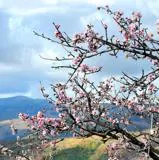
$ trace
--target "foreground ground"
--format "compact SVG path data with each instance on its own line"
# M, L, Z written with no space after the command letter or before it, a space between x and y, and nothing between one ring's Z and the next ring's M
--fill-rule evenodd
M53 148L49 146L42 148L43 149L36 153L34 160L107 160L107 148L109 148L109 144L111 144L116 141L111 139L104 143L101 138L96 136L91 136L93 137L85 138L67 138L57 144L56 149L53 149ZM125 149L126 150L119 150L120 160L141 160L138 155L139 154L135 151L129 151ZM10 125L12 122L19 130L24 129L27 127L25 123L22 124L19 120L14 120L10 121L6 121L0 122L0 126L6 125ZM31 146L33 142L37 142L34 140L27 140L27 138L23 139L25 146L31 144ZM13 143L8 144L8 146L14 149L15 147L15 142L11 142ZM4 157L5 156L0 155L0 160L8 160L8 158ZM21 148L17 149L19 150L20 149L21 151ZM12 160L13 160L13 158L9 159ZM137 132L134 133L137 134ZM158 146L155 147L158 148ZM32 151L35 153L33 150Z
M56 149L50 146L43 147L37 152L36 153L37 150L32 149L31 152L34 156L34 158L29 159L32 160L108 160L107 153L107 148L108 150L110 144L114 143L116 140L109 139L108 141L104 143L101 138L96 136L91 136L93 137L85 138L67 138L57 144ZM120 149L118 152L118 156L119 160L141 160L141 156L140 158L138 153L133 150L124 149ZM14 160L13 156L10 158L3 156L0 153L0 160ZM22 140L26 145L33 144L31 143L36 141L28 141L26 138ZM9 145L12 149L17 150L21 150L21 148L17 147L15 149L15 143L14 145L13 143ZM143 160L152 160L150 159L142 159Z
M44 150L43 156L43 160L105 160L107 159L106 150L105 144L103 143L99 137L93 136L94 137L86 138L68 138L63 141L59 142L57 146L57 149L53 151L51 147L48 147L48 148Z

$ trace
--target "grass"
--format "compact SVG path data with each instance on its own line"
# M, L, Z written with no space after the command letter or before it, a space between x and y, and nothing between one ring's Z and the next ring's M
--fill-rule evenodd
M50 147L46 148L43 154L43 160L105 160L107 159L106 152L105 144L103 144L103 143L99 137L93 136L94 137L84 138L68 138L63 141L59 142L55 151L53 151Z

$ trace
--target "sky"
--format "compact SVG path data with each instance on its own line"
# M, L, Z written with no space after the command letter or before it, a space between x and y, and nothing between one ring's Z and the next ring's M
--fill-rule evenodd
M100 20L106 21L109 25L110 33L116 33L116 28L112 21L112 19L96 9L99 6L109 5L114 10L123 10L126 15L130 15L134 11L140 11L143 16L143 24L148 27L149 27L152 32L155 32L155 24L157 19L159 19L159 0L78 0L12 0L0 0L0 98L21 95L37 98L41 98L42 96L40 92L40 81L44 84L46 88L49 88L49 84L65 80L68 76L62 71L55 71L50 68L54 63L41 59L39 55L50 58L62 55L64 51L56 45L38 37L33 34L33 30L40 33L44 33L51 38L54 36L54 30L51 22L61 24L62 30L71 35L78 32L84 31L86 25L90 23L99 26ZM93 79L103 79L108 76L113 75L117 76L120 75L121 71L132 74L140 74L142 68L148 69L147 63L143 62L136 62L129 60L125 61L124 59L120 58L117 60L109 56L110 57L100 58L91 63L104 66L104 72L100 73L100 75L96 75Z

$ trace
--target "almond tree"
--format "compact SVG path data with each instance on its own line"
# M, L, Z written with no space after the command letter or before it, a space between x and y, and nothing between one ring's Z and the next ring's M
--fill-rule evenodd
M135 149L139 152L144 152L146 157L148 156L155 160L159 159L159 152L154 146L159 143L157 141L159 137L159 107L158 88L157 84L159 75L159 45L158 34L154 35L149 32L148 28L144 28L141 21L142 15L138 12L133 12L130 17L125 17L122 11L118 11L114 12L107 6L103 7L98 7L98 9L103 11L107 15L111 16L113 21L118 25L120 35L109 35L109 26L103 22L100 23L103 27L103 34L96 31L93 25L87 25L87 28L84 32L75 34L74 36L70 36L66 33L62 31L60 25L53 23L55 30L55 40L44 35L34 32L35 34L56 44L63 47L66 53L66 57L57 57L53 59L42 57L44 59L56 62L56 65L51 67L54 69L61 69L65 72L68 71L68 80L64 83L52 84L51 87L54 93L56 100L48 94L43 86L41 86L41 91L43 95L49 102L49 103L56 104L56 109L59 113L59 118L46 117L41 111L35 116L30 117L29 115L23 114L19 115L22 120L29 122L33 130L37 131L45 137L50 136L55 137L59 134L66 132L69 132L76 136L85 137L97 135L103 138L103 140L107 140L107 138L121 139L120 144L116 144L109 147L108 153L111 159L116 159L115 154L109 154L111 152L116 150L120 147ZM122 73L120 78L113 77L106 79L98 84L95 79L92 82L89 76L102 71L102 66L91 66L85 61L88 59L96 59L100 56L108 55L118 57L118 54L123 54L127 58L137 61L141 59L150 63L151 67L149 71L142 70L141 75L137 76ZM133 120L133 117L138 117L139 121L143 119L149 123L150 127L148 131L138 130L142 126L138 126ZM134 127L135 131L139 131L137 136L129 128ZM159 34L159 21L157 24L157 31ZM143 138L137 138L143 135Z

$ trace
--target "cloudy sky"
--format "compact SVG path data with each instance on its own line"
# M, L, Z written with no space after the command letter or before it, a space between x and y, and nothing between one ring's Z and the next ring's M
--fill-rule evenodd
M127 15L134 11L138 10L143 14L144 24L154 31L155 22L159 17L159 0L78 0L13 0L0 0L0 97L4 97L20 95L24 95L37 98L41 97L39 90L39 82L41 81L48 88L49 84L58 81L62 81L67 76L60 72L55 72L50 68L52 63L41 59L38 55L42 55L46 57L52 58L63 53L64 51L55 45L34 35L32 30L34 30L40 33L44 33L52 38L54 31L52 25L52 21L61 24L63 30L71 35L75 32L84 30L86 24L90 23L95 24L104 19L110 26L112 34L115 30L115 27L110 18L104 15L103 13L96 10L97 6L109 4L114 10L123 10ZM122 70L128 73L139 74L142 68L147 68L147 64L143 62L136 63L129 60L126 61L122 59L117 60L110 57L105 57L102 61L99 59L93 62L105 66L105 71L99 76L103 78L112 74L115 75L119 75Z

